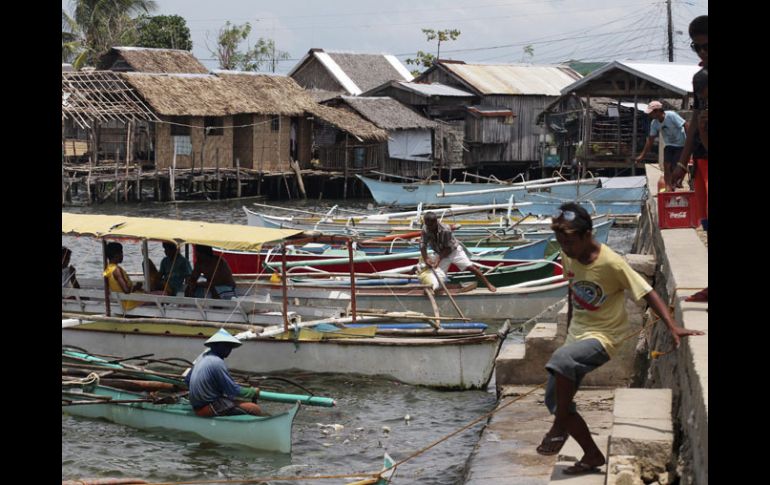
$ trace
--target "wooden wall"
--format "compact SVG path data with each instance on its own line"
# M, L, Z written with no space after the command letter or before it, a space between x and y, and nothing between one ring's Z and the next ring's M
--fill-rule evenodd
M537 116L541 113L546 106L555 100L557 96L543 96L531 95L523 96L501 95L490 95L482 96L478 104L484 106L506 108L512 110L515 116L513 123L510 127L510 140L506 149L498 159L487 160L488 157L497 152L494 147L484 148L469 158L473 163L494 162L523 162L540 163L539 142L540 129L536 123ZM469 91L467 86L438 67L428 74L423 81L428 82L438 82Z
M233 154L232 167L236 165L235 159L238 159L241 167L246 168L253 168L253 162L252 157L254 142L252 127L246 125L251 125L254 119L254 115L248 114L240 114L234 116L234 125L238 128L234 128L233 143Z
M290 154L290 117L280 116L280 125L278 131L272 131L271 115L254 115L253 120L253 151L251 159L253 163L252 168L262 171L290 170L289 162Z
M204 117L189 117L189 123L194 127L190 129L190 139L192 147L192 155L176 155L176 168L191 168L194 161L196 167L216 168L218 158L220 167L232 166L233 156L233 120L232 116L223 117L222 135L207 135L204 148ZM172 166L174 153L173 138L171 134L171 126L167 123L158 123L155 131L156 149L156 169L166 169ZM177 117L164 117L163 121L179 122Z
M344 89L339 83L315 57L312 57L307 63L291 76L299 85L307 89L319 89L331 91L344 91Z

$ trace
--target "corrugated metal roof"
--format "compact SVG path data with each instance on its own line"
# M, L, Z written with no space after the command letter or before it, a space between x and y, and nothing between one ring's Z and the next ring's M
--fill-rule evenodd
M572 92L586 86L594 80L600 78L613 70L620 70L647 80L682 96L692 92L692 77L701 68L697 65L691 64L681 64L662 62L645 62L613 61L576 82L562 89L562 93Z
M478 64L440 63L442 67L460 78L473 88L483 95L536 95L559 96L563 88L573 83L581 77L579 73L566 66L532 66L501 64L496 65Z
M462 97L473 97L473 94L450 86L439 83L435 83L427 84L401 81L398 84L411 91L427 96L439 96Z

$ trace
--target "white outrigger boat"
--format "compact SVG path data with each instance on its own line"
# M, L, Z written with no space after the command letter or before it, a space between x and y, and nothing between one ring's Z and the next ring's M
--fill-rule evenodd
M140 315L122 311L118 301L107 306L113 296L106 288L101 296L104 314L89 313L67 308L91 305L91 300L71 299L79 291L98 299L93 289L63 289L62 344L86 348L95 353L114 355L126 355L138 352L152 353L159 357L179 357L192 360L200 353L204 340L221 327L239 335L244 345L227 361L232 369L259 373L295 370L389 376L406 383L452 389L483 389L491 376L496 355L509 327L508 322L497 332L445 336L436 330L435 336L379 336L376 328L323 330L306 340L298 330L302 327L320 328L319 324L370 323L393 320L394 315L363 316L363 310L358 314L349 293L342 301L344 306L352 304L352 316L304 322L299 316L292 320L287 297L282 297L280 312L284 324L268 326L270 322L257 322L250 319L248 296L224 300L146 295L154 303L142 306L148 313ZM280 231L233 225L113 216L62 214L62 234L86 235L103 239L124 239L141 240L146 247L147 240L209 245L227 249L258 251L262 243L291 236L299 231ZM527 314L543 309L566 295L566 282L501 293L498 302L514 301L527 302ZM410 321L445 321L450 319L431 310L430 315L401 312L400 319ZM514 311L509 307L489 318L511 318ZM441 298L436 298L446 315L454 315ZM383 299L370 303L373 308L382 307ZM140 295L131 292L126 299L138 300ZM324 302L339 307L340 301L330 299ZM173 312L181 309L187 312L182 316ZM121 309L117 314L110 312L114 308ZM479 296L471 306L478 306ZM298 298L291 298L296 307ZM329 306L315 304L315 308ZM423 295L426 305L430 301Z

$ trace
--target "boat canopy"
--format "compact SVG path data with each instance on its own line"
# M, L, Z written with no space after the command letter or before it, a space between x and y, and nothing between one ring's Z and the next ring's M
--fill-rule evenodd
M258 251L265 242L281 240L303 232L297 230L264 228L251 226L151 218L133 217L118 215L95 215L66 213L62 212L62 234L68 235L119 238L132 238L175 242L179 244L187 243L205 245L231 250Z

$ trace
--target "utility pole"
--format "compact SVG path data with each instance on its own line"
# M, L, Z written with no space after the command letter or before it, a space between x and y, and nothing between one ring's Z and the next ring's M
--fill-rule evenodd
M668 44L668 58L669 62L674 62L674 55L673 32L672 17L671 4L671 0L666 0L667 8L667 16L668 22L667 26Z

